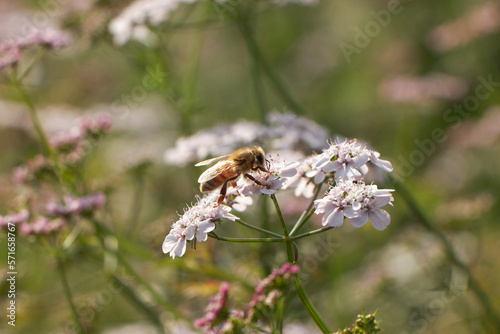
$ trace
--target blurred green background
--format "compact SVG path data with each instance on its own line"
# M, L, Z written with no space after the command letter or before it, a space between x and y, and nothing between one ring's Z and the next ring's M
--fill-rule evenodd
M426 228L398 191L390 212L392 223L383 233L367 225L357 230L348 225L299 243L300 258L306 290L333 331L350 325L363 307L367 312L378 311L385 333L497 333L500 310L499 210L500 130L500 5L486 1L320 1L312 5L261 5L251 17L255 39L269 63L302 110L298 110L279 94L263 71L256 72L245 41L234 19L220 11L222 5L207 0L179 7L165 23L153 28L156 39L149 46L134 40L123 46L114 45L107 24L127 6L119 1L1 1L0 36L5 39L20 35L27 22L35 22L42 27L58 26L72 35L72 45L66 49L49 52L35 68L27 83L45 130L52 134L70 128L78 117L106 111L112 118L116 128L85 161L84 181L92 188L107 191L108 203L102 216L120 238L120 250L141 277L192 319L201 315L210 295L215 293L221 280L236 282L233 297L241 306L251 295L244 283L254 284L271 267L286 261L284 247L208 242L174 260L161 253L161 244L170 229L170 222L198 193L198 169L168 165L163 162L163 151L174 146L176 139L222 123L232 123L242 119L259 122L263 119L255 96L253 75L260 75L267 110L291 111L325 126L331 134L364 140L394 164L394 174L436 228L444 234L468 269L468 274L448 258L440 237ZM17 326L11 329L4 316L0 323L1 333L67 333L72 320L55 268L55 260L42 242L19 235L17 239ZM89 233L77 241L67 265L70 286L94 333L155 333L145 316L126 295L116 290L103 267L103 252L96 250L97 241ZM12 169L41 151L25 108L4 79L0 88L0 215L9 213L24 193L10 181ZM317 330L293 292L287 303L284 323L304 323L311 326L302 332ZM2 316L6 306L6 235L1 234L1 261L0 303ZM140 284L130 281L151 308L158 310L167 324L174 324L173 316L149 297ZM164 81L153 89L138 89L153 69L167 74ZM492 306L489 313L470 286L470 272ZM239 226L224 223L217 228L219 235L246 236ZM256 210L244 213L246 221L258 221L260 213ZM270 209L272 228L278 232L281 227ZM253 1L232 2L243 8ZM172 326L167 330L183 333Z

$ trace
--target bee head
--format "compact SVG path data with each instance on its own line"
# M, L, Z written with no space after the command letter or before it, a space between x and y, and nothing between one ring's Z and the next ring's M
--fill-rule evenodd
M255 145L252 149L256 162L254 163L258 166L264 167L267 160L265 158L265 154L264 150L260 147L256 146Z

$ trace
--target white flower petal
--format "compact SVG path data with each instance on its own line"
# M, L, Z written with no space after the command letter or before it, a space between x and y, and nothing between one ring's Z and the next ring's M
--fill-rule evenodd
M335 208L333 211L328 214L326 214L323 218L322 222L323 226L327 225L333 227L339 227L343 224L344 216L343 212L338 208Z
M363 212L357 217L349 218L350 222L351 220L351 225L356 228L363 227L361 226L365 225L368 220L368 214L367 212Z
M321 171L319 171L315 176L313 180L313 181L315 184L319 184L323 182L325 180L326 174Z
M162 245L162 250L164 254L166 254L170 252L176 245L179 239L178 237L172 234L170 234L166 236Z
M390 161L379 159L378 160L378 156L381 155L377 152L373 151L371 156L370 157L370 161L375 165L387 172L391 172L393 171L393 167Z
M170 254L173 260L176 257L174 256L182 257L184 254L186 250L186 240L183 238L181 238L174 248L170 253Z
M377 230L381 231L385 229L390 223L391 218L389 214L385 211L380 209L373 209L369 210L369 216L372 226Z

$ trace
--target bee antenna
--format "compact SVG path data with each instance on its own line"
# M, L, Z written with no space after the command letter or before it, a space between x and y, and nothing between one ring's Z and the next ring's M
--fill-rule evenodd
M265 160L266 162L266 166L269 171L270 168L270 163L269 159L266 158Z

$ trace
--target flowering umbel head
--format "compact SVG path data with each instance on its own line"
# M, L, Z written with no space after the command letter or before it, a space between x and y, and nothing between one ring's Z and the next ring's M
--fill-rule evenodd
M215 222L223 218L234 221L239 218L230 213L231 208L225 205L216 206L217 194L213 193L203 198L197 198L197 203L194 205L185 209L183 215L179 215L179 219L173 223L170 232L166 237L162 246L163 253L168 254L173 258L184 255L187 241L199 242L206 241L209 233L215 229Z
M331 187L325 196L321 199L314 201L316 209L315 214L323 214L322 224L325 226L338 227L342 225L345 217L349 219L354 227L362 227L369 219L376 230L383 230L390 224L390 217L388 213L380 208L388 204L392 204L393 198L391 194L392 190L386 189L378 189L376 185L372 184L366 184L360 180L339 179L335 185Z

